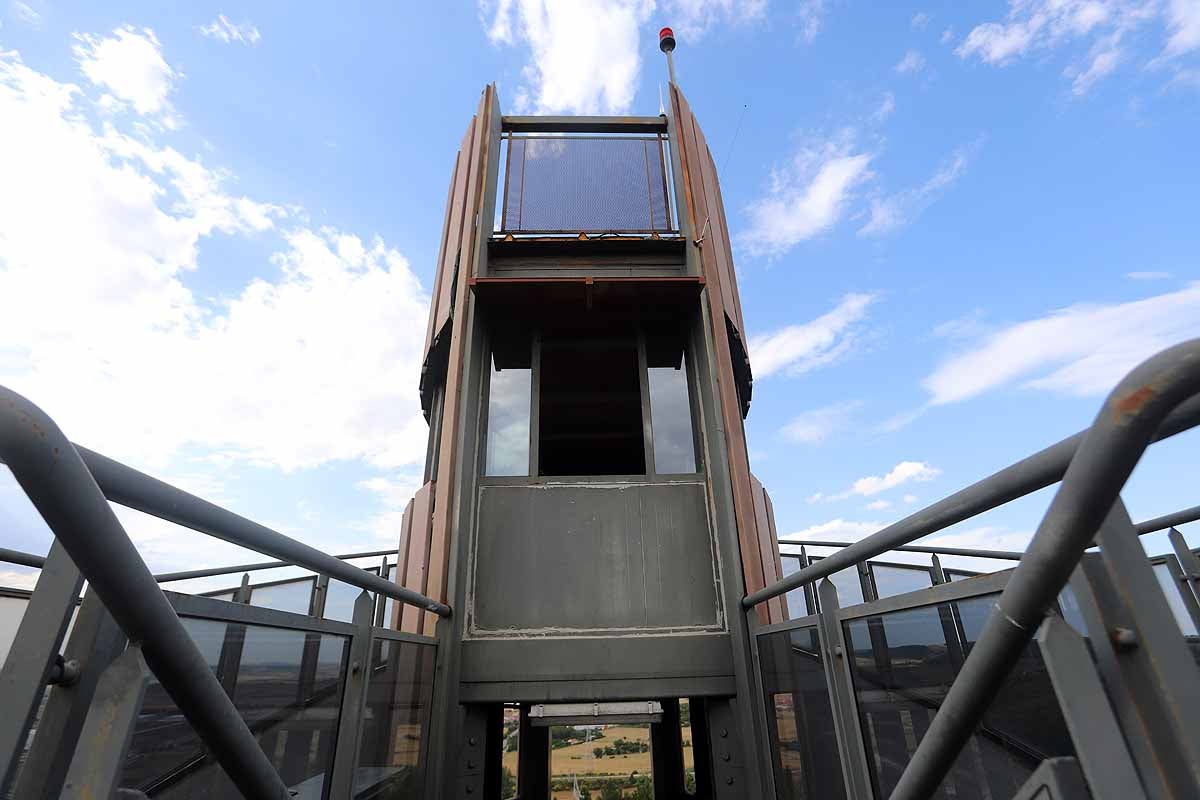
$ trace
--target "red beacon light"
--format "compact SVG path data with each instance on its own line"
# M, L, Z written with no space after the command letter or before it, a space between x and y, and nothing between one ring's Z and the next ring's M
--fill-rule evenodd
M665 53L671 53L675 48L676 42L671 27L663 27L659 33L659 46L661 51Z

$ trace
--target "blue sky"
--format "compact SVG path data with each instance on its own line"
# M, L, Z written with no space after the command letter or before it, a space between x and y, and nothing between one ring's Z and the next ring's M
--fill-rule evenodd
M394 546L400 510L419 480L425 432L415 396L428 298L452 159L484 83L495 80L506 113L657 113L666 71L654 33L667 23L677 31L676 69L720 166L757 382L748 428L754 469L772 494L780 532L855 539L1085 426L1119 375L1152 351L1200 334L1196 146L1200 109L1200 4L1194 0L1078 0L911 4L746 0L523 0L308 11L283 3L236 6L0 2L0 382L39 402L73 438L332 552ZM1135 520L1194 504L1195 433L1152 449L1124 493ZM121 516L154 570L257 558L129 511ZM1044 492L953 529L942 541L1020 548L1050 499ZM0 481L0 537L7 546L44 553L50 537L11 482Z

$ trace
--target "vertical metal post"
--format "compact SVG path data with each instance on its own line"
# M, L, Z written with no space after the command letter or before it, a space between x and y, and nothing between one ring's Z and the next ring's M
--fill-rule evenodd
M329 796L335 798L348 798L353 796L353 780L357 760L362 718L370 672L372 625L374 606L372 595L364 590L355 601L352 618L355 630L350 643L349 664L343 686L332 778Z
M829 578L823 578L818 587L821 611L818 615L818 631L822 658L830 689L835 731L848 798L858 800L873 797L857 708L857 703L851 682L848 661L852 654L847 653L841 626L838 621L838 599L836 587Z
M29 731L42 699L56 657L77 602L83 578L64 547L55 539L44 564L35 589L29 600L9 653L0 674L0 696L5 697L4 713L0 715L0 795L7 791L15 779Z
M320 574L316 578L310 604L309 616L323 619L328 588L329 576L324 574Z
M1166 568L1172 580L1172 588L1186 611L1194 629L1200 632L1200 604L1191 587L1191 582L1184 568L1174 556L1167 554L1163 559L1162 565Z
M59 797L67 770L102 673L125 648L126 638L94 592L89 591L83 600L64 653L67 662L75 661L78 665L78 679L72 683L55 685L51 690L26 760L18 775L14 797L27 799L42 798L49 800Z
M816 614L818 611L818 605L815 593L815 584L809 583L802 586L806 604L806 608L809 614ZM800 565L801 571L809 566L810 562L807 552L806 547L802 545L800 556Z
M374 627L385 627L384 622L384 614L387 603L387 597L382 594L376 595L376 607ZM388 559L386 555L382 557L379 573L382 578L387 579L389 566Z
M136 720L150 676L138 644L133 644L105 670L97 685L94 699L81 732L80 743L69 766L60 797L64 800L94 800L111 797L117 788Z
M529 704L522 704L520 714L518 765L518 789L520 798L544 798L549 796L551 782L550 777L550 729L546 727L535 727L529 723Z
M1169 540L1183 570L1184 575L1187 580L1187 585L1191 590L1194 596L1200 598L1200 558L1187 545L1182 534L1173 526L1168 533Z
M661 722L650 723L650 737L653 791L653 797L673 800L684 797L684 768L679 703L678 698L664 698L659 701L663 710Z
M1049 615L1042 624L1037 635L1037 641L1081 766L1089 784L1093 800L1121 800L1145 796L1126 742L1083 638L1058 615Z

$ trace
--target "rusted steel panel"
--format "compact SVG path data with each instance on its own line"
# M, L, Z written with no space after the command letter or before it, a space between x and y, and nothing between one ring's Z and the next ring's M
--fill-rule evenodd
M457 446L462 405L463 355L466 342L466 309L469 301L468 282L475 274L480 238L473 221L483 206L488 172L488 160L494 146L498 148L500 128L500 109L494 85L485 87L471 131L472 137L469 147L464 147L466 170L466 188L463 224L460 229L458 243L460 278L454 288L457 312L452 319L442 418L439 464L440 479L434 499L429 571L430 576L426 595L444 597L446 592L449 551L452 534L450 524L455 498L457 462ZM427 635L434 635L438 616L428 612L422 628ZM490 219L481 223L490 227Z
M427 357L435 339L442 330L450 315L454 290L454 272L465 219L473 219L474 213L467 214L466 203L467 181L467 169L477 118L472 118L457 155L447 200L446 214L432 299L425 351Z
M774 577L767 576L768 585L782 579L784 575L772 502L768 492L764 488L763 493L769 526L769 548L774 570ZM786 596L779 596L780 622L790 618Z
M431 536L431 504L436 484L430 481L417 491L406 512L410 519L408 527L409 531L404 585L408 588L425 594L428 586ZM403 604L400 613L400 630L412 633L420 632L424 612L417 607L409 604Z
M394 575L394 581L400 585L405 585L407 578L408 551L412 521L412 513L414 502L411 498L403 511L399 542L397 550L397 562ZM400 628L401 615L405 604L401 603L393 603L392 618L387 621L390 628L396 630Z
M762 568L765 581L769 585L782 577L777 558L777 546L773 544L774 528L769 500L761 483L752 473L750 477L754 504L755 520ZM771 623L787 620L786 610L782 601L768 605L768 615ZM778 601L782 598L772 598Z
M736 386L730 343L725 321L726 315L724 277L716 262L716 253L724 248L715 246L713 229L710 225L705 242L700 249L713 328L712 333L716 350L718 389L729 461L735 514L745 587L748 593L755 587L766 585L755 517L755 509L741 409ZM704 172L712 162L683 93L671 85L671 106L679 141L671 143L680 150L687 209L691 218L694 237L698 238L709 214L709 206L704 189ZM756 610L762 623L768 622L768 609L764 603ZM717 237L726 235L721 222Z
M740 302L732 256L730 238L726 222L715 163L702 131L693 116L693 126L697 142L702 180L700 184L704 193L707 219L699 223L696 238L703 236L702 257L711 253L713 266L720 274L722 297L726 312L740 336L744 328Z

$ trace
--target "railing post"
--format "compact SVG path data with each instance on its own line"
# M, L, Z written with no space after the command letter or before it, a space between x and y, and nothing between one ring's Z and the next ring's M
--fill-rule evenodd
M1188 586L1195 597L1200 598L1200 557L1188 547L1181 533L1175 527L1169 529L1168 538L1183 570Z
M1083 638L1059 616L1052 614L1044 620L1037 635L1038 645L1076 751L1076 756L1086 777L1094 800L1122 800L1144 796L1141 783L1122 732Z
M35 589L29 600L8 656L0 673L0 694L5 700L5 712L0 715L0 797L13 785L30 729L48 684L49 677L82 586L82 576L63 545L55 538L44 564Z
M150 675L138 644L133 644L105 669L97 684L94 698L81 732L80 741L69 766L60 797L64 800L94 800L112 797L123 770L125 757Z
M14 797L29 800L36 798L51 800L59 797L63 781L103 671L123 652L127 640L96 594L89 590L83 600L64 653L64 659L78 662L78 679L69 685L58 684L52 688L27 757L18 775Z
M351 640L347 671L345 677L341 702L330 792L330 798L350 798L353 794L353 781L356 765L367 687L371 672L371 657L372 623L374 611L373 597L365 589L355 601L353 613L354 633Z
M818 614L818 632L822 657L830 691L835 731L848 798L852 800L868 800L873 796L857 708L857 703L851 682L848 660L853 654L847 653L841 626L838 621L839 604L836 587L828 577L820 581L817 589L821 610Z

